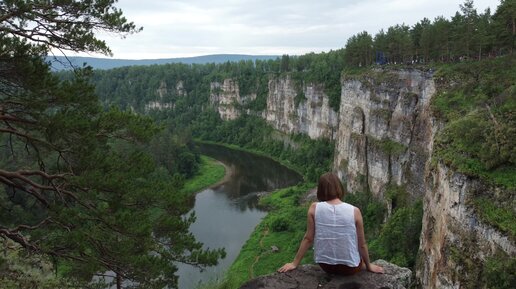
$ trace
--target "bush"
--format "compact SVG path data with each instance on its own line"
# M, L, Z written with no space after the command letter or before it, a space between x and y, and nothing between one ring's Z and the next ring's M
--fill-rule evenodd
M270 227L273 232L278 232L289 231L290 229L290 224L288 220L284 217L282 216L278 216L270 220Z
M516 284L516 259L503 254L498 254L493 257L489 258L484 265L484 276L483 281L490 286L488 288L497 289L510 289L515 288Z
M370 244L372 255L376 258L382 258L403 267L414 267L419 246L419 241L422 225L422 219L423 213L422 202L418 201L413 205L397 209L384 225L381 230L379 237Z
M516 189L516 118L514 112L516 108L516 88L514 76L516 75L516 62L514 57L504 57L499 59L442 66L436 73L435 77L438 81L438 93L432 100L432 109L435 116L446 122L444 129L437 135L434 153L437 161L442 161L456 170L465 174L478 177L490 183L510 189Z

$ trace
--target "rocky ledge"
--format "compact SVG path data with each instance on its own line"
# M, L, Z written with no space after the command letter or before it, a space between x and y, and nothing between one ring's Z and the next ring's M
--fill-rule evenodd
M326 274L318 265L305 265L301 266L295 270L285 273L276 273L251 280L244 284L240 289L312 289L316 288L333 289L403 289L409 288L412 273L410 269L400 267L382 260L378 260L372 263L382 266L385 270L385 274L377 274L363 271L353 276L341 276Z

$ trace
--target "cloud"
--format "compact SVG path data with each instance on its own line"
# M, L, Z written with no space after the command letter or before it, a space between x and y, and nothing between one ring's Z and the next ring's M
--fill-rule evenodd
M187 56L217 53L276 54L300 54L312 51L317 52L343 48L348 37L365 30L373 35L381 29L397 24L413 25L424 17L431 19L441 15L449 17L455 13L463 1L435 0L339 0L282 0L180 0L176 1L140 0L124 0L117 3L128 19L143 27L144 31L121 40L111 35L101 35L108 43L117 58L154 58ZM495 0L477 0L475 5L480 13L489 5L493 12L499 2Z

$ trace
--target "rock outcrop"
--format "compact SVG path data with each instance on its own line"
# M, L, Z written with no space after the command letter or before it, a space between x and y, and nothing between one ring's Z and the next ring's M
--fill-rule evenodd
M486 281L480 280L487 259L501 253L507 256L516 257L516 248L514 240L482 221L471 204L479 197L500 195L504 192L462 174L454 172L440 163L431 173L428 179L429 186L424 198L424 211L420 250L423 256L420 265L417 269L417 277L423 288L437 288L441 289L464 288L472 288L477 286L472 284L481 284ZM515 195L510 193L502 197L506 202L514 204L516 200ZM501 261L498 256L496 261Z
M175 90L168 89L166 82L162 80L158 89L156 89L156 94L158 97L156 100L148 102L145 106L145 111L153 110L157 110L172 109L176 106L174 104L172 101L168 101L164 100L170 95L173 94L180 97L184 97L188 95L187 94L183 81L179 81L176 83Z
M411 271L406 268L402 268L382 260L373 262L385 268L385 274L377 274L363 271L351 276L340 276L327 274L316 265L305 265L301 266L295 270L285 273L276 273L271 275L259 277L244 284L240 289L312 289L316 288L329 289L400 289L409 288L411 281Z
M414 197L423 195L424 191L424 173L430 150L430 144L433 136L429 108L430 99L435 92L435 85L431 73L414 70L410 71L402 70L400 71L373 71L370 76L357 78L347 77L343 79L340 109L340 118L336 141L334 169L347 184L347 189L352 192L369 190L379 198L382 198L388 184L400 186L406 186Z
M239 117L242 113L241 106L257 98L255 93L248 95L241 96L239 86L237 81L233 79L224 79L223 83L215 82L210 83L210 102L216 109L219 113L221 119L226 120L233 120Z
M322 86L317 84L296 84L290 76L286 76L269 80L268 87L269 91L267 99L267 108L263 115L267 122L279 131L290 134L295 133L305 134L314 139L323 138L334 139L338 123L338 113L333 110L329 105L329 97L325 94Z

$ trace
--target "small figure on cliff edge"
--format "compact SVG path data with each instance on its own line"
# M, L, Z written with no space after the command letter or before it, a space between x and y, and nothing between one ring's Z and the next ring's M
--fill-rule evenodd
M338 177L333 173L325 173L319 179L317 190L317 198L319 202L313 202L308 211L306 232L293 262L287 263L277 270L280 272L285 272L296 269L310 246L314 243L314 259L324 271L331 274L350 275L357 273L363 269L376 273L384 273L384 268L370 263L368 251L364 234L364 229L362 215L359 209L351 205L341 201L345 191Z

